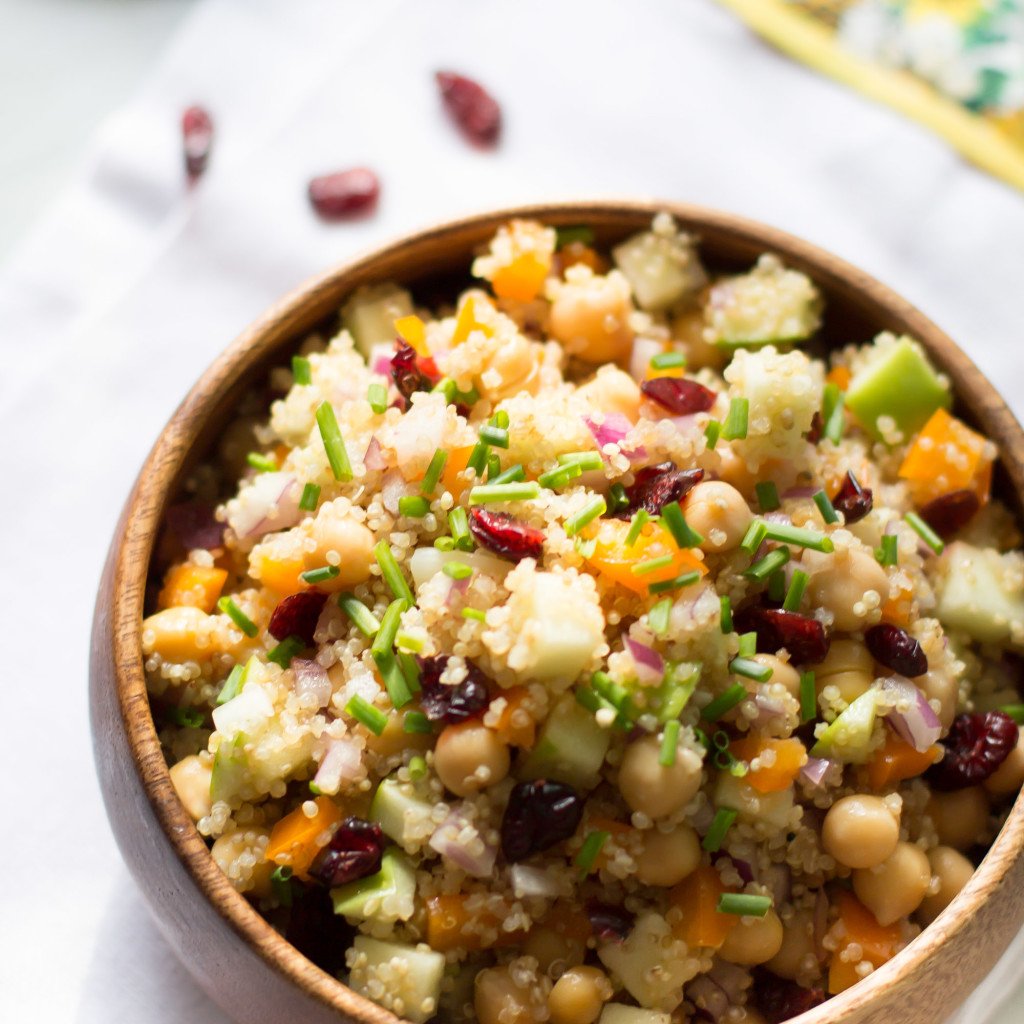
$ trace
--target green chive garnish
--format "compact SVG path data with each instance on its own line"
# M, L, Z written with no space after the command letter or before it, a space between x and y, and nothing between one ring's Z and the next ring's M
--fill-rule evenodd
M411 652L399 650L397 654L397 659L403 675L406 681L408 688L414 693L419 693L421 689L420 674L419 666L415 656Z
M174 724L182 728L198 728L205 723L205 714L200 709L192 707L172 707L168 712L168 718ZM218 696L217 703L221 703Z
M399 498L398 504L399 514L406 517L413 518L423 518L430 512L430 502L424 497L420 495L404 495Z
M498 410L490 419L489 424L498 428L506 430L510 427L510 420L509 413L505 410Z
M493 482L495 478L501 474L501 463L498 455L492 452L488 454L487 461L487 478L488 482Z
M403 731L407 733L429 734L433 732L433 728L426 715L419 711L407 711L404 717L403 724ZM412 765L410 761L410 770Z
M378 381L369 384L367 397L373 413L380 414L386 412L388 405L388 391L386 385Z
M665 767L670 767L675 764L677 754L679 733L681 724L677 718L665 723L659 757L659 764Z
M630 566L631 573L635 575L645 575L671 565L673 561L673 556L671 553L660 556L635 563Z
M441 378L433 388L433 392L438 392L443 394L448 405L454 402L457 394L457 386L455 380L450 377L446 376Z
M468 526L468 514L465 508L456 505L449 513L448 518L449 529L456 548L462 550L473 551L474 543Z
M789 548L782 547L772 551L750 566L742 575L758 581L764 581L789 561L790 555Z
M352 697L345 706L346 713L357 720L378 737L382 734L387 724L388 717L385 713L368 702L361 696L357 694Z
M334 410L330 403L325 401L321 403L316 412L316 419L331 469L336 480L344 482L351 480L353 476L351 466Z
M707 705L701 712L701 717L708 721L716 721L746 698L748 694L744 684L736 683Z
M775 483L771 481L765 481L755 484L755 492L761 512L768 512L776 510L781 507L781 503Z
M560 249L572 243L579 243L585 245L591 245L595 238L593 230L585 225L575 225L556 228L556 248Z
M442 475L448 459L448 451L438 448L432 457L420 486L420 490L423 495L432 495Z
M630 548L635 544L641 533L643 527L650 519L650 515L644 508L640 508L632 517L630 527L626 535L624 542L626 548Z
M257 452L249 452L246 458L248 465L260 472L275 472L278 468L277 463L270 457Z
M414 755L409 761L407 768L411 781L418 781L425 777L427 773L427 766L424 758L419 755Z
M479 433L480 441L494 447L505 449L509 448L509 434L507 429L487 424L481 427Z
M717 904L717 911L721 913L730 914L738 916L751 916L763 918L772 905L772 900L770 896L736 893L722 893Z
M375 655L392 651L400 624L401 615L409 606L405 598L396 598L391 602L386 610L371 647L371 653Z
M738 812L733 808L721 807L716 811L715 816L701 844L704 850L713 853L719 851L726 835L738 816Z
M277 664L286 670L290 665L292 659L302 651L306 645L302 638L295 636L288 636L267 653L268 660Z
M321 487L313 483L305 483L299 504L299 508L304 511L315 511L318 503L321 492Z
M482 622L486 622L486 615L484 611L473 608L463 608L461 613L464 618Z
M361 633L368 638L375 636L381 625L374 614L359 600L352 593L344 592L338 596L338 605Z
M655 604L648 612L648 624L653 633L657 636L662 636L668 631L672 605L671 598L664 598Z
M457 561L450 561L443 564L442 571L454 580L460 580L469 578L473 572L472 567L464 563Z
M540 486L537 482L529 481L527 482L505 483L500 484L490 483L473 487L470 491L470 504L474 505L531 500L536 499L540 493Z
M738 656L743 657L752 657L756 652L757 636L756 632L750 632L739 635L738 641Z
M882 566L894 566L898 564L898 537L895 535L882 535L880 548L875 551L876 558Z
M592 674L592 689L617 711L622 725L628 723L632 717L632 703L627 690L615 682L607 673L599 671Z
M600 453L595 451L586 451L584 452L576 452L559 455L558 460L559 465L575 464L580 466L582 472L602 470L604 464Z
M256 625L239 607L231 597L223 596L217 602L217 606L220 611L228 615L239 629L247 636L251 638L255 637L259 631Z
M765 538L781 543L810 549L825 553L831 553L834 549L834 545L831 539L819 531L796 527L789 524L765 522Z
M801 722L811 721L816 715L817 705L815 675L815 671L807 671L800 674L800 690L799 688Z
M538 483L543 487L554 490L564 487L572 480L581 476L583 472L582 465L570 462L542 474L538 478Z
M722 424L716 420L710 420L705 429L705 436L707 444L707 448L711 450L715 449L722 432Z
M372 655L392 704L397 709L404 707L412 698L412 690L393 651L389 649Z
M588 833L580 850L575 859L575 864L580 869L580 878L585 878L593 869L598 856L603 846L610 836L608 831L595 830Z
M770 600L780 603L784 600L786 586L785 579L785 575L781 570L777 570L768 577L768 585L767 592Z
M673 500L662 508L661 519L673 537L680 548L686 548L697 547L703 542L704 538L688 524L678 502Z
M449 552L455 549L455 542L453 538L449 536L444 536L435 538L433 545L436 549Z
M574 536L581 531L584 527L607 511L607 506L604 498L599 496L590 500L582 509L567 520L564 525L567 536Z
M730 662L729 669L733 674L740 675L758 682L768 682L772 676L773 671L770 667L761 664L751 658L745 657L737 657Z
M246 670L245 666L236 664L232 669L224 685L216 698L216 703L221 706L234 698L241 691L245 678Z
M629 508L630 501L623 484L617 482L612 484L609 490L609 494L610 510L614 512L623 511Z
M844 413L845 395L834 383L830 383L825 386L823 394L822 421L822 437L831 441L835 447L840 444L844 428Z
M488 480L490 484L500 484L518 482L525 480L525 472L522 464L515 464Z
M1000 707L999 710L1011 718L1019 725L1024 724L1024 704L1008 704Z
M374 548L374 556L381 570L383 578L395 598L405 598L411 607L415 602L414 595L405 578L389 545L386 540L381 540Z
M684 368L687 364L686 357L682 352L676 351L670 351L668 352L660 353L652 357L650 361L650 366L655 369Z
M577 702L582 706L593 713L606 708L616 710L613 705L588 687L579 687L574 690L574 695Z
M295 384L304 386L311 384L311 366L309 360L302 356L296 355L292 357L291 364L294 382Z
M944 543L941 538L927 523L922 517L915 512L909 512L904 516L905 520L927 545L937 554L941 554L944 549Z
M474 447L467 463L467 469L472 469L477 477L481 478L487 463L487 458L489 451L489 447L485 442L481 440Z
M754 519L748 528L740 545L740 548L749 554L753 555L761 545L767 533L767 524L762 520L758 519Z
M671 579L656 582L648 585L648 592L653 595L670 591L692 585L700 580L701 576L700 572L696 570L691 570Z
M577 535L574 540L574 546L576 550L583 558L588 559L592 557L596 550L597 542L596 538L591 538L587 539Z
M735 398L731 400L729 410L723 425L721 435L725 440L734 440L746 438L748 430L749 400L745 398Z
M395 643L397 648L402 651L417 654L422 651L424 644L422 639L404 631L400 630L396 635Z
M784 611L798 612L809 578L808 574L802 570L796 569L793 574L782 605Z
M329 581L335 578L340 574L339 566L327 565L318 568L306 571L300 574L300 579L304 582L310 585L315 585Z
M829 525L839 522L839 517L835 510L833 505L826 492L823 489L818 491L813 495L813 499L821 514L823 521Z
M270 877L272 895L279 905L286 908L292 906L293 898L291 878L293 873L291 866L282 865L275 868Z
M733 632L733 623L730 598L724 595L720 597L720 606L721 610L720 617L720 626L722 634L728 634Z

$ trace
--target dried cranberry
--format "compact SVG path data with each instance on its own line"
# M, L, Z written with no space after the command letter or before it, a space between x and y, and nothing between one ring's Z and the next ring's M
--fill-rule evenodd
M470 512L469 529L478 544L497 554L516 562L528 557L539 559L543 550L544 534L541 530L531 527L507 513L474 507Z
M498 140L501 124L501 110L496 100L476 81L454 72L438 71L435 76L446 109L468 140L479 146L493 145Z
M642 393L675 415L685 415L707 411L713 406L717 397L717 393L695 381L685 378L658 377L644 381L641 385Z
M313 644L316 625L327 598L326 594L313 590L308 590L287 597L278 604L272 614L268 628L269 633L279 641L291 636L298 636L308 647Z
M832 502L835 509L843 513L846 524L851 524L862 519L873 509L873 494L871 489L861 487L853 473L848 471L845 479L837 494L833 497Z
M209 114L204 108L195 105L189 107L183 112L182 119L183 151L186 170L189 177L193 181L203 174L208 164L213 138L213 122Z
M959 490L938 497L920 509L920 515L941 537L948 538L966 526L980 509L981 504L976 492L969 490Z
M769 1024L779 1024L825 1002L826 997L824 991L820 987L806 988L792 981L783 979L764 968L756 968L753 973L753 985L751 996L754 1004Z
M1019 729L1011 717L1000 711L990 711L985 713L961 714L955 718L948 734L943 742L944 752L942 759L928 770L926 778L934 788L945 791L956 790L979 784L994 773L1017 744Z
M214 518L214 506L197 501L180 503L168 508L166 515L167 526L186 550L199 548L207 550L222 546L225 526Z
M508 861L516 862L543 851L572 836L575 832L582 818L584 801L572 786L560 781L538 779L517 784L511 792L501 825L501 841L503 854Z
M788 651L793 662L799 664L820 662L827 656L830 642L821 623L816 618L777 608L752 606L739 610L736 615L736 628L739 633L755 632L757 636L757 648L760 653L774 653L782 647Z
M621 906L609 904L595 899L591 899L586 902L586 912L594 935L598 940L621 942L627 938L633 926L634 915Z
M345 952L351 946L355 931L354 926L348 924L344 916L335 914L328 890L319 884L305 885L293 879L293 901L284 930L285 938L306 957L331 975L337 975L345 966Z
M454 685L443 684L440 678L449 660L447 655L417 659L421 670L421 703L422 711L430 721L454 724L482 714L486 710L490 699L485 677L482 671L470 661L466 661L467 675L461 683Z
M868 629L865 634L865 643L872 656L876 661L895 672L908 677L915 677L925 674L928 670L928 662L919 642L902 628L889 624L879 624Z
M311 180L308 187L308 196L316 212L324 219L335 220L356 217L370 212L378 200L380 189L379 179L373 171L363 166L343 171L316 177Z
M817 445L821 439L823 428L823 419L820 411L816 411L813 415L810 427L806 435L806 440L813 445Z
M390 364L391 375L397 389L407 403L416 391L430 391L436 381L436 367L432 360L419 357L415 350L405 340L397 340L396 350Z
M318 854L309 870L311 876L329 887L338 886L377 873L381 867L384 839L380 826L357 817L349 817L340 824L328 845Z
M680 501L704 476L704 469L677 470L675 462L667 461L646 467L636 472L634 484L625 490L630 505L616 514L621 518L628 518L641 507L652 515L659 515L664 505L674 501Z

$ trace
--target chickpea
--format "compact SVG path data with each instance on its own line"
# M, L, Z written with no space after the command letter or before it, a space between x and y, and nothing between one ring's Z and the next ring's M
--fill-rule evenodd
M880 925L885 926L892 924L914 912L924 899L931 880L931 869L926 855L917 845L901 841L894 852L882 863L872 868L855 870L852 877L853 887L857 897L874 915Z
M984 787L989 793L1000 796L1016 793L1024 782L1024 732L1018 736L1017 743L996 771L983 782Z
M532 1024L536 1019L530 988L517 986L508 967L504 966L486 969L477 974L475 982L474 1006L479 1024Z
M157 654L166 662L181 663L189 660L202 661L218 651L215 640L216 618L191 605L165 609L155 613L144 620L142 628L142 643L145 656Z
M567 352L592 363L618 362L627 355L634 336L628 322L633 309L630 287L625 277L615 269L605 276L596 276L581 268L569 273L569 279L559 287L551 306L549 326L552 337L561 343Z
M722 959L738 965L751 966L766 963L777 955L783 943L783 928L781 920L773 909L769 909L763 918L743 917L736 926L731 929L718 951Z
M949 792L934 792L925 811L932 819L940 842L961 851L967 850L981 840L988 826L989 805L985 790L980 785Z
M548 1007L552 1024L593 1024L600 1014L604 1004L612 995L612 987L603 970L589 966L577 966L569 969L558 979L548 996Z
M865 626L864 617L855 612L855 606L862 603L868 591L875 591L883 602L888 597L888 576L871 553L857 549L851 549L846 552L837 551L831 561L812 575L808 587L808 599L811 607L824 607L833 613L835 629L842 631L853 631Z
M963 854L948 846L938 846L929 851L928 858L932 874L938 877L939 887L936 893L926 896L918 909L918 916L926 924L934 920L952 901L970 879L974 871L974 865Z
M170 778L173 786L187 813L196 822L210 813L212 806L210 791L212 772L211 767L203 762L199 756L191 755L184 758L170 768Z
M660 765L661 740L655 735L648 735L629 745L623 757L618 782L620 792L632 810L644 814L653 819L668 815L687 805L700 788L702 760L693 750L679 747L673 766Z
M605 413L616 412L626 416L634 424L639 418L641 395L640 387L631 376L618 368L609 366L602 368L592 380L577 389L577 396L584 398L590 407Z
M790 920L783 924L783 938L780 948L773 958L767 962L768 969L778 976L791 980L796 980L799 974L803 972L808 961L816 962L814 935L813 912L808 910L794 912Z
M954 678L936 671L930 671L916 679L916 683L929 701L937 700L940 705L937 716L944 730L948 730L954 719L959 699L959 685Z
M275 865L264 858L265 840L269 838L269 833L263 828L248 828L221 836L212 844L211 855L215 862L236 889L241 892L250 892L257 896L265 897L270 895L270 881Z
M874 678L873 674L854 670L852 671L840 672L819 681L816 675L816 688L819 694L827 686L834 687L838 690L840 698L848 705L873 686Z
M694 829L686 824L679 824L668 833L655 829L642 832L642 851L636 859L637 877L645 884L666 887L675 885L691 874L700 863L701 853L700 839Z
M510 756L508 746L502 742L495 732L474 719L446 727L438 737L434 753L434 768L445 787L458 796L467 796L500 782L509 774Z
M699 547L706 552L717 552L730 550L738 546L754 517L741 493L729 483L719 480L698 483L686 497L684 509L688 524L704 538Z
M523 391L536 395L540 385L540 347L517 334L512 340L505 340L497 347L492 356L488 368L501 379L500 385L485 388L486 396L494 403Z
M569 937L554 928L539 925L530 930L523 944L523 951L525 955L533 957L538 961L540 971L544 973L555 974L564 969L582 964L585 956L585 943L578 939Z
M370 575L370 566L374 563L373 549L375 542L373 533L363 524L352 519L335 515L331 506L325 506L313 523L312 536L316 546L314 550L304 552L304 561L307 571L330 564L337 564L339 575L319 585L322 589L333 592L349 589L367 580Z
M775 655L759 653L752 659L761 665L772 669L772 675L768 684L782 684L790 695L799 698L800 692L800 673L788 662L784 661Z
M865 645L860 641L847 638L832 639L827 655L824 660L815 666L816 678L822 678L846 672L858 672L870 675L874 674L874 660Z
M826 851L840 863L851 868L870 868L881 863L895 851L899 840L899 821L884 800L877 796L854 794L840 798L827 812L822 828L822 842Z

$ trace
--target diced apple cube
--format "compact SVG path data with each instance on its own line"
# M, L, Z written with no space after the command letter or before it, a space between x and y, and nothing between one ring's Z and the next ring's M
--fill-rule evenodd
M1024 566L1019 555L1015 553L1001 554L992 548L978 548L961 541L950 543L943 555L943 573L937 584L938 598L937 617L947 628L962 630L975 640L984 643L1001 643L1011 639L1018 644L1024 639Z

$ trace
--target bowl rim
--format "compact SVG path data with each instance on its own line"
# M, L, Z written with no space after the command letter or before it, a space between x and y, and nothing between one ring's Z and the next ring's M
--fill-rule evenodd
M196 437L190 425L218 407L223 398L222 386L236 382L252 363L251 356L298 343L294 335L265 340L297 313L387 253L416 249L468 231L480 231L517 217L557 224L618 220L626 230L664 210L699 236L703 228L733 236L808 268L823 290L846 292L908 322L914 335L955 382L955 397L974 413L985 418L1018 498L1024 498L1024 432L993 385L938 326L886 285L823 248L780 229L740 215L668 199L611 197L536 202L479 211L406 233L369 248L306 280L265 311L207 366L159 434L139 472L125 506L122 534L113 540L113 597L110 611L116 703L137 773L155 818L192 881L233 931L274 971L341 1016L375 1024L392 1024L401 1019L360 995L311 962L274 929L230 883L211 858L208 846L175 794L152 717L142 664L141 629L144 596L158 520ZM957 899L899 954L861 982L792 1020L801 1024L835 1024L849 1014L880 1004L886 989L902 976L918 973L932 954L967 926L972 909L998 890L1024 849L1024 801L1018 797L986 855Z

